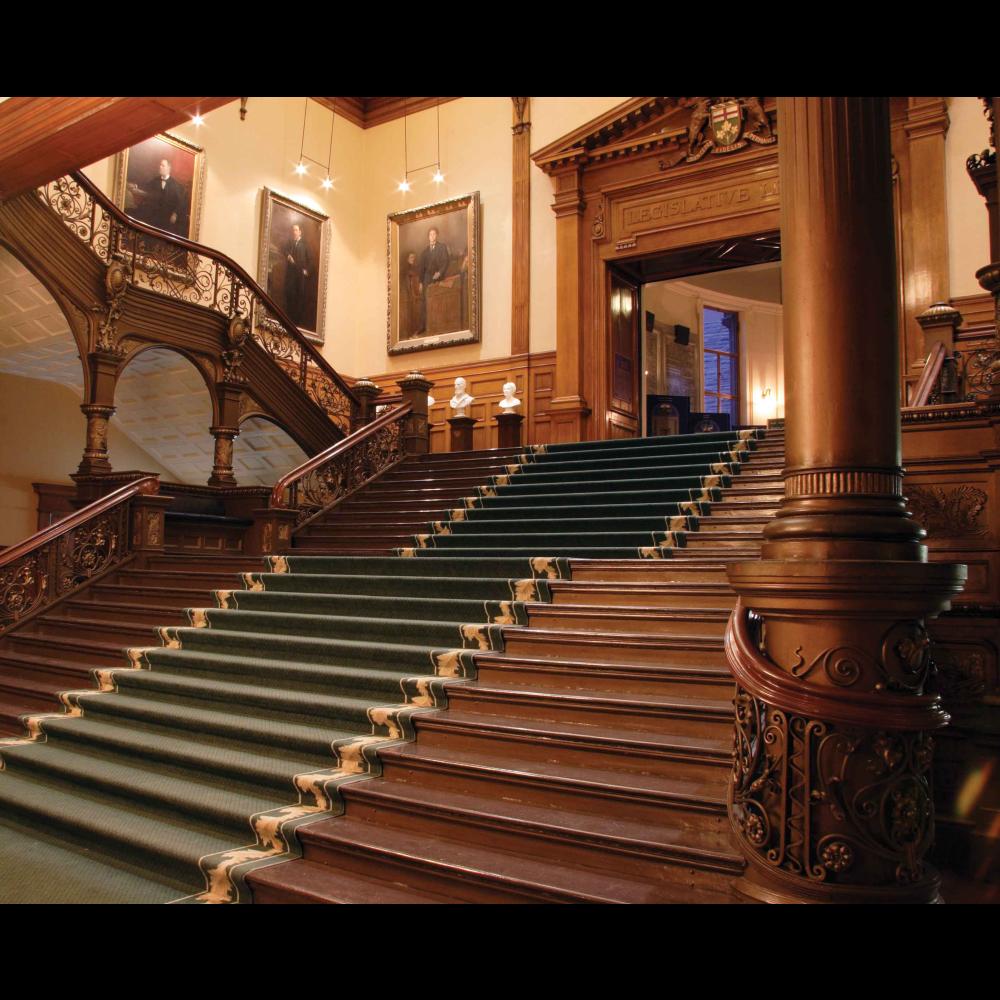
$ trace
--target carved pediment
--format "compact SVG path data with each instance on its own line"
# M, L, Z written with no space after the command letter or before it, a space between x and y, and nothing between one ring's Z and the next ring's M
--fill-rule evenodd
M571 164L582 165L653 150L663 153L661 170L684 162L693 162L711 153L729 153L755 145L772 145L775 141L775 98L709 97L639 97L628 100L536 152L531 159L547 174Z

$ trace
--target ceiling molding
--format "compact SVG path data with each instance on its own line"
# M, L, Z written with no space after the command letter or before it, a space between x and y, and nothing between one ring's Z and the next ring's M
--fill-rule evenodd
M314 100L362 128L369 128L458 99L457 97L313 97Z
M0 198L7 198L50 181L72 170L88 165L186 121L195 113L206 113L236 99L228 97L164 97L142 98L101 97L12 97L0 103Z

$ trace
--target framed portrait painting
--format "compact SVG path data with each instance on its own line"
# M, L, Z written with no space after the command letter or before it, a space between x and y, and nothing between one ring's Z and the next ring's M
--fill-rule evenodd
M389 215L387 239L388 287L388 354L395 355L432 348L479 342L481 338L480 303L480 210L479 191L458 198Z
M114 196L115 203L132 217L147 224L197 242L200 227L205 167L205 153L201 148L164 132L117 154Z
M327 216L264 187L262 201L258 281L267 293L310 340L323 343L329 244L329 221Z

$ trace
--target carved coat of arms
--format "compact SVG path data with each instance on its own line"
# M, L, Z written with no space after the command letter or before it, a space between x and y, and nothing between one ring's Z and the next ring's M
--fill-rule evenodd
M744 148L747 144L770 145L777 141L759 97L726 97L718 98L704 97L693 99L691 117L688 129L688 146L686 162L696 162L708 153L725 153Z

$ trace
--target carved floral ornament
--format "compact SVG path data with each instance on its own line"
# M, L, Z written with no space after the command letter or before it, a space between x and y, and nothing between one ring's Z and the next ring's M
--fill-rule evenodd
M868 870L859 880L866 883L874 872L885 873L876 881L908 886L924 877L923 857L933 837L933 807L928 779L933 743L926 734L843 730L825 722L788 713L768 705L738 687L736 699L736 730L731 812L737 829L755 857L767 866L814 883L855 881L859 869Z
M984 535L987 531L986 525L980 523L980 516L986 507L988 496L983 490L966 484L952 488L935 486L915 487L908 490L907 504L915 520L926 529L928 535L947 538Z
M771 146L777 142L776 115L773 106L765 108L766 97L655 97L633 99L602 117L536 152L531 158L543 171L549 174L584 168L590 163L652 152L662 154L658 169L668 170L680 164L696 162L707 155L732 153L752 146Z

